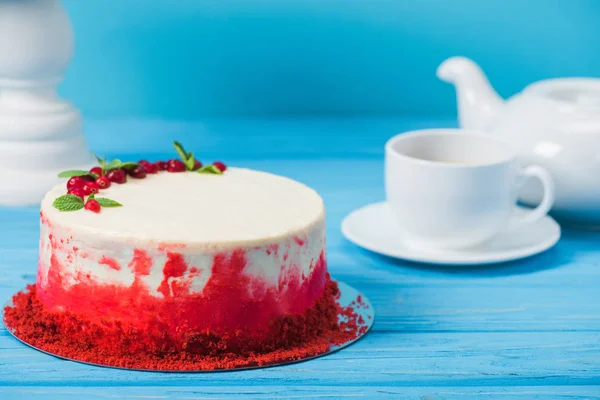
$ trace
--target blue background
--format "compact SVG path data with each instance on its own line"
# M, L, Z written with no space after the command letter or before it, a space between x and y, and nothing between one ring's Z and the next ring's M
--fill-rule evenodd
M64 0L74 25L77 43L76 56L61 91L79 106L88 117L152 116L173 119L195 119L216 117L327 116L352 116L455 115L454 89L435 78L435 67L445 58L454 55L466 55L480 63L501 95L509 96L533 80L566 75L600 76L600 0L421 0L417 1L387 0L360 1L344 0Z

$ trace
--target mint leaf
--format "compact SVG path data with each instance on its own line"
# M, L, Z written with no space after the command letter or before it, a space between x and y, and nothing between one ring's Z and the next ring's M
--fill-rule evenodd
M195 159L193 153L191 152L186 152L184 148L179 142L175 141L174 140L173 145L179 156L186 167L186 169L192 171L194 168L195 163Z
M174 140L173 145L174 147L179 156L184 163L189 159L189 154L187 153L186 152L183 147L179 142L175 141Z
M60 211L65 211L69 212L72 211L76 211L84 208L84 201L80 197L70 194L65 195L61 196L54 200L53 206Z
M191 153L187 153L191 155L190 156L188 159L183 161L187 169L191 171L192 170L194 169L195 162L195 158L194 157Z
M103 168L106 162L106 158L102 158L102 159L95 154L93 153L91 154L95 157L99 164L99 166Z
M114 167L117 168L130 169L134 168L138 166L138 163L134 162L123 162L125 163L121 163L118 167Z
M119 159L114 159L103 166L103 170L105 171L109 171L113 169L119 168L122 164L121 160Z
M91 154L95 157L99 164L102 170L102 173L105 174L108 170L106 167L107 160L106 157L102 158L99 157L95 154L93 153Z
M111 199L105 198L95 198L96 201L103 207L120 207L123 205L119 203L118 202Z
M119 159L115 159L108 162L106 158L102 159L93 153L92 153L98 162L104 174L111 170L120 168L127 169L131 169L137 167L139 164L135 162L123 162ZM91 174L95 179L98 177Z
M211 164L203 167L197 170L196 171L196 172L200 173L217 174L219 175L224 173L220 170L215 166Z
M78 170L68 170L60 173L58 175L59 178L68 178L76 176L88 176L88 175L96 179L99 177L97 175L89 172L90 171Z

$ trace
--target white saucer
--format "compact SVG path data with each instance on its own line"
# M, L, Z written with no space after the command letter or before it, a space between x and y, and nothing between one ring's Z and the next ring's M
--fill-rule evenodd
M466 265L489 264L511 261L534 255L549 249L559 240L561 233L560 227L552 218L547 216L535 223L524 227L520 230L499 234L490 241L483 245L465 250L424 250L412 248L402 241L394 217L386 202L381 202L365 206L350 213L342 222L342 232L346 238L357 245L374 252L391 257L417 262L446 265ZM524 208L516 207L516 215L525 212Z

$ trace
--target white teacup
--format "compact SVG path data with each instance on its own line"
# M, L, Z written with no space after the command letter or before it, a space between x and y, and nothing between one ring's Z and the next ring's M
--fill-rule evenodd
M544 217L552 207L554 196L553 182L549 173L540 166L530 166L523 169L516 163L516 150L510 145L485 134L458 129L432 129L404 133L391 138L385 145L385 183L387 200L394 213L404 240L414 247L437 249L458 249L471 247L488 241L501 231L532 223ZM516 205L518 192L526 180L531 177L539 178L544 188L543 199L538 207L519 219L511 218Z

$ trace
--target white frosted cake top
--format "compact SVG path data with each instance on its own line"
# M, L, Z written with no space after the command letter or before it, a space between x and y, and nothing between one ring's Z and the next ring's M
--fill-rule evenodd
M287 178L267 173L245 169L230 168L222 175L202 174L191 172L149 174L146 179L129 178L126 184L112 184L110 188L101 191L96 197L106 197L122 203L123 207L105 208L98 214L84 210L69 212L61 212L52 206L53 201L66 193L65 183L60 184L47 193L42 202L42 211L51 223L60 225L80 234L100 234L134 240L150 240L167 243L207 243L256 242L302 232L324 218L324 208L322 200L315 191L302 184Z

